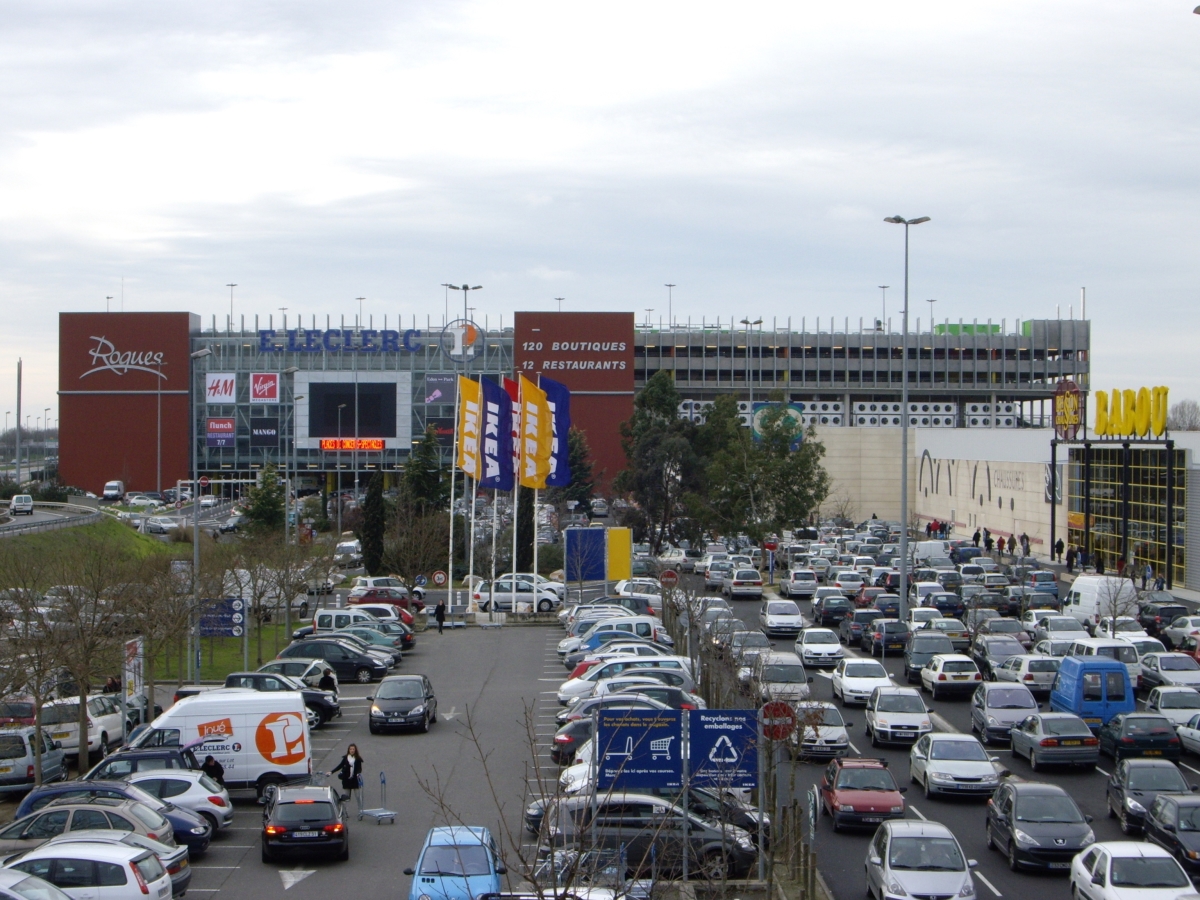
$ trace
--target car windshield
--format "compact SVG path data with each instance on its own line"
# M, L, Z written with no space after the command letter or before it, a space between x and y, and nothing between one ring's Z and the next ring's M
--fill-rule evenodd
M804 639L804 643L809 644L839 644L839 639L831 632L816 631L814 632L806 632Z
M845 676L851 678L888 678L887 672L881 664L874 662L861 662L847 665L845 669Z
M992 619L987 626L990 633L1017 633L1023 630L1020 622L1012 619Z
M68 725L77 725L79 717L79 707L77 702L72 704L59 704L43 707L41 717L41 725L47 725L61 724Z
M420 870L421 875L449 875L472 876L491 874L487 853L483 846L461 846L447 845L428 847L422 859Z
M889 712L923 714L926 710L922 699L914 694L883 694L878 697L876 708L877 712Z
M932 627L939 631L960 632L964 631L964 626L956 620L943 619L945 620L935 620Z
M733 644L744 649L755 647L760 647L765 648L771 646L768 638L760 632L743 632L734 635Z
M424 695L423 685L419 682L414 680L404 680L402 681L386 681L380 684L376 697L383 700L398 699L421 699Z
M943 670L947 672L953 673L976 672L976 666L974 662L967 660L948 660L943 663Z
M800 684L806 681L805 671L802 666L791 664L772 664L764 667L762 681L770 683L795 683Z
M328 822L336 818L332 802L324 801L310 801L306 802L283 802L278 805L273 816L275 822L281 824L300 824L308 822Z
M1200 665L1193 658L1185 656L1162 656L1160 660L1161 669L1165 671L1194 671L1200 669Z
M1015 815L1018 821L1038 823L1078 823L1083 821L1083 817L1073 800L1065 795L1046 795L1018 796Z
M0 717L9 718L34 718L34 707L32 702L12 701L0 702Z
M840 789L872 791L896 791L897 787L891 774L887 769L871 767L847 767L842 769L837 778L836 788Z
M1072 618L1063 617L1065 618L1050 618L1046 620L1046 626L1048 631L1081 631L1083 630L1077 621Z
M1189 788L1179 770L1172 765L1156 765L1143 767L1130 767L1127 780L1127 788L1132 790L1188 793Z
M1013 688L992 689L987 695L987 707L994 709L1037 709L1037 704L1027 689Z
M773 602L768 604L768 614L772 615L789 616L796 616L800 615L800 611L798 607L795 603L789 601L787 602Z
M1131 644L1135 649L1139 657L1154 652L1160 653L1165 651L1165 647L1159 640L1152 638L1148 638L1142 640L1132 641Z
M1159 708L1168 709L1200 709L1200 693L1190 690L1165 693L1159 699Z
M986 647L988 655L993 656L1006 656L1019 655L1023 653L1023 649L1020 643L1014 639L1004 638L987 642Z
M1075 735L1090 736L1091 732L1086 723L1079 719L1073 718L1047 718L1042 720L1043 730L1047 734L1063 736Z
M69 900L68 895L56 887L38 877L29 877L9 886L6 890L26 900Z
M1032 673L1053 673L1058 671L1060 665L1060 661L1056 659L1034 659L1028 661L1028 671Z
M1187 831L1191 832L1200 831L1200 806L1186 806L1179 809L1178 826L1179 831Z
M1112 646L1100 647L1096 651L1097 656L1102 656L1116 660L1126 664L1134 664L1138 662L1137 654L1133 647L1129 646L1118 647Z
M889 867L895 870L937 871L963 871L966 867L957 843L953 838L923 837L897 837L892 839L889 848Z
M987 756L983 748L977 741L973 740L948 740L936 741L932 742L931 758L942 760L978 761L987 761Z
M1124 735L1148 735L1174 734L1174 730L1170 721L1163 717L1151 716L1142 716L1130 717L1125 720L1124 727Z
M1111 885L1115 887L1150 888L1182 888L1191 886L1188 877L1176 861L1169 857L1117 857L1112 860Z
M1123 620L1117 622L1114 627L1114 630L1118 632L1140 632L1144 630L1139 623L1133 620Z

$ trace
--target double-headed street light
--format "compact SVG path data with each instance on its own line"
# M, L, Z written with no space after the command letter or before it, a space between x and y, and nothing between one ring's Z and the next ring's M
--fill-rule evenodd
M908 394L908 327L909 305L909 227L931 221L929 216L907 219L897 215L883 220L891 224L901 224L905 226L904 258L904 302L902 332L901 463L901 500L900 505L901 527L899 576L900 592L899 617L901 621L907 621L908 581L908 426L909 421Z
M199 684L199 668L198 663L200 640L197 618L199 611L200 519L200 493L198 469L199 465L197 442L197 418L199 403L196 399L190 410L191 432L193 528L193 571L192 576L193 598L193 607L190 630L192 637L189 649L189 665L192 671L194 684ZM190 353L190 358L193 362L212 355L211 348L204 348ZM195 376L191 380L194 398Z

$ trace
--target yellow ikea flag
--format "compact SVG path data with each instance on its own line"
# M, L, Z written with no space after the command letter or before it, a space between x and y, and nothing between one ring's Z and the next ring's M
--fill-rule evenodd
M606 561L606 577L609 582L632 578L632 531L628 528L607 528L606 533L607 546Z
M520 393L520 418L521 422L519 483L522 487L538 489L545 488L550 469L553 441L552 416L545 392L522 375L519 377Z
M458 454L456 463L468 476L478 479L480 468L481 389L480 382L459 376L458 383L459 411L457 425Z

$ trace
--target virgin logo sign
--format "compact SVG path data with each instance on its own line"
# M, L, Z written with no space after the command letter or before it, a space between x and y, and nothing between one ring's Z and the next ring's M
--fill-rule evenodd
M279 403L279 373L251 373L250 378L250 403Z
M124 375L131 371L139 371L156 375L165 381L168 377L161 372L161 366L165 365L162 352L144 351L119 351L112 342L102 336L90 336L97 344L88 352L91 357L93 367L81 375L81 379L93 374L104 371L110 371L118 375Z

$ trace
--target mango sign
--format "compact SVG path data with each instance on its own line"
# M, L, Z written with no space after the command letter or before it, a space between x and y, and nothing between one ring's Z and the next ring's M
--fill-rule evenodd
M1095 391L1096 417L1094 431L1097 436L1127 437L1145 437L1151 434L1160 438L1166 431L1168 404L1168 388L1163 385L1151 388L1143 387L1136 392L1132 390L1112 391L1111 396L1106 391Z

